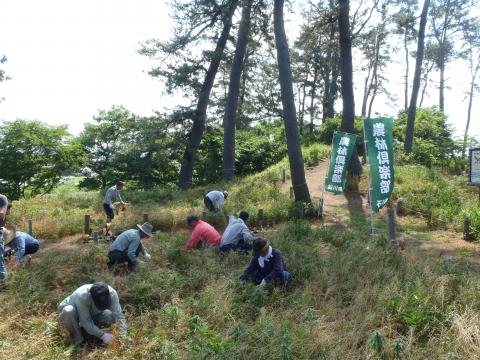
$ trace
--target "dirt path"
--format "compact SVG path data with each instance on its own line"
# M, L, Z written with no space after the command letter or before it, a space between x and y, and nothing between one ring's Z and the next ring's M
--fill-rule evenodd
M424 220L413 217L402 217L397 219L399 226L406 228L417 227L420 231L405 232L398 235L406 242L406 252L415 255L419 253L448 260L451 259L472 265L480 269L480 244L463 241L462 233L451 230L432 230L427 228ZM370 210L365 195L359 192L346 195L338 195L328 192L324 192L324 181L328 168L328 160L320 162L317 166L307 169L305 173L308 186L312 198L317 200L323 197L324 201L324 225L333 224L347 226L352 216L369 218ZM291 184L288 179L282 186L282 191L287 194L290 190ZM385 219L385 210L375 215L375 219ZM427 234L427 238L422 238L422 234Z

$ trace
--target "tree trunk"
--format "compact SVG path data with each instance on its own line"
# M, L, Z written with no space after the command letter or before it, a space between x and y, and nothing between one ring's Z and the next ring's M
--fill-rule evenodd
M247 44L250 25L250 17L252 4L252 0L244 0L242 15L238 32L236 48L234 57L231 68L228 94L223 122L224 132L223 180L228 181L233 180L235 173L235 143L236 115L237 111L241 77Z
M414 127L417 101L420 85L421 72L424 54L424 48L425 30L427 19L428 9L430 0L425 0L424 3L421 15L418 37L417 51L415 69L412 92L408 111L407 126L404 148L404 152L408 154L412 152L413 143Z
M314 105L314 101L316 94L316 85L318 78L318 69L315 65L314 70L314 76L312 84L311 94L311 98L309 111L310 117L310 127L309 131L311 135L313 133L314 125L315 110Z
M274 5L274 30L280 81L284 120L288 152L293 189L296 201L310 202L310 196L305 176L304 164L303 160L297 123L292 81L292 76L287 39L285 33L283 11L284 0L275 0Z
M445 78L445 74L444 76L445 70L445 65L444 60L442 57L441 62L439 68L440 75L439 90L439 110L444 113L444 96Z
M375 57L373 67L372 83L372 87L371 87L373 91L372 96L370 100L368 114L368 118L370 118L371 114L371 112L374 100L378 91L378 66L379 58L380 46L381 42L380 35L376 35L375 52Z
M406 26L405 29L404 43L405 57L406 68L405 73L405 80L404 99L404 109L407 109L408 105L408 85L409 63L408 42L408 26Z
M354 123L355 107L353 87L353 72L352 61L351 36L349 18L349 0L339 0L339 12L338 17L340 40L340 61L341 83L341 91L342 95L343 109L341 130L350 133L354 133ZM349 172L354 175L358 175L362 172L362 167L357 154L356 147L353 152L349 165Z
M307 71L307 76L304 83L303 82L302 91L302 95L301 106L300 117L299 122L300 128L299 130L300 134L303 134L304 120L305 109L306 93L306 85L308 81L308 73Z
M225 12L223 18L223 28L220 37L218 38L216 46L200 92L196 108L192 116L193 124L192 128L188 136L187 145L185 150L179 177L179 185L180 189L184 190L192 187L193 169L196 158L196 154L202 138L205 126L207 109L210 95L219 66L230 31L232 23L232 17L239 0L232 0Z
M480 66L480 55L477 61L477 65L475 69L472 74L471 84L470 85L469 98L469 102L467 116L467 121L464 135L462 151L462 157L465 157L468 137L468 132L471 119L471 112L473 101L474 94L475 90L475 82Z
M371 87L370 83L371 63L370 63L368 67L368 70L367 75L364 82L364 94L362 103L361 116L364 117L366 116L366 111L369 93L370 93Z

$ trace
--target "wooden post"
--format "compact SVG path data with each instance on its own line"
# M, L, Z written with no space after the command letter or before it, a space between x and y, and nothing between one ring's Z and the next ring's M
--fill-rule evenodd
M389 234L389 247L392 249L397 250L399 246L399 244L396 238L396 234L395 215L395 208L388 208L387 211L388 232Z
M290 198L293 198L294 196L294 194L293 187L290 187Z
M282 182L285 183L286 181L286 170L284 169L282 169Z
M32 219L28 219L28 234L32 235L33 233L33 226Z
M323 213L324 199L322 198L320 199L319 200L319 206L318 213L318 217L323 219Z
M206 211L203 211L202 214L202 220L206 220L207 216L207 215Z
M90 224L90 215L86 214L85 216L84 214L84 232L85 234L89 234L91 233Z
M149 217L148 214L143 214L143 221L144 223L149 221Z
M263 209L259 209L257 217L257 226L260 226L258 227L263 228L264 222L264 213Z
M470 234L470 222L468 218L464 218L464 224L463 235L463 239L467 241L471 241L472 240Z

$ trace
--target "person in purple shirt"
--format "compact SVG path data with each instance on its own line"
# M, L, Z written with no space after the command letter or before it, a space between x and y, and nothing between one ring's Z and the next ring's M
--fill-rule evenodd
M253 256L249 265L241 276L240 279L242 283L249 281L251 281L260 286L264 286L268 284L287 284L291 282L292 278L291 274L288 271L282 255L279 250L272 248L265 239L259 238L254 241L253 246Z

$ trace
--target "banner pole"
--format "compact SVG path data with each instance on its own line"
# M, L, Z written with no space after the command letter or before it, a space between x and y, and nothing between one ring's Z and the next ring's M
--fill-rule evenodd
M373 210L371 200L372 202L372 191L370 178L371 174L370 173L370 168L369 171L367 178L368 192L368 202L370 207L370 211L371 229L370 233L371 237L376 235L376 231L374 223L374 212ZM366 165L370 166L369 162L368 153L367 143L368 141L366 137L365 128L365 124L367 119L365 116L363 119L363 125L364 145L364 149L366 161Z

